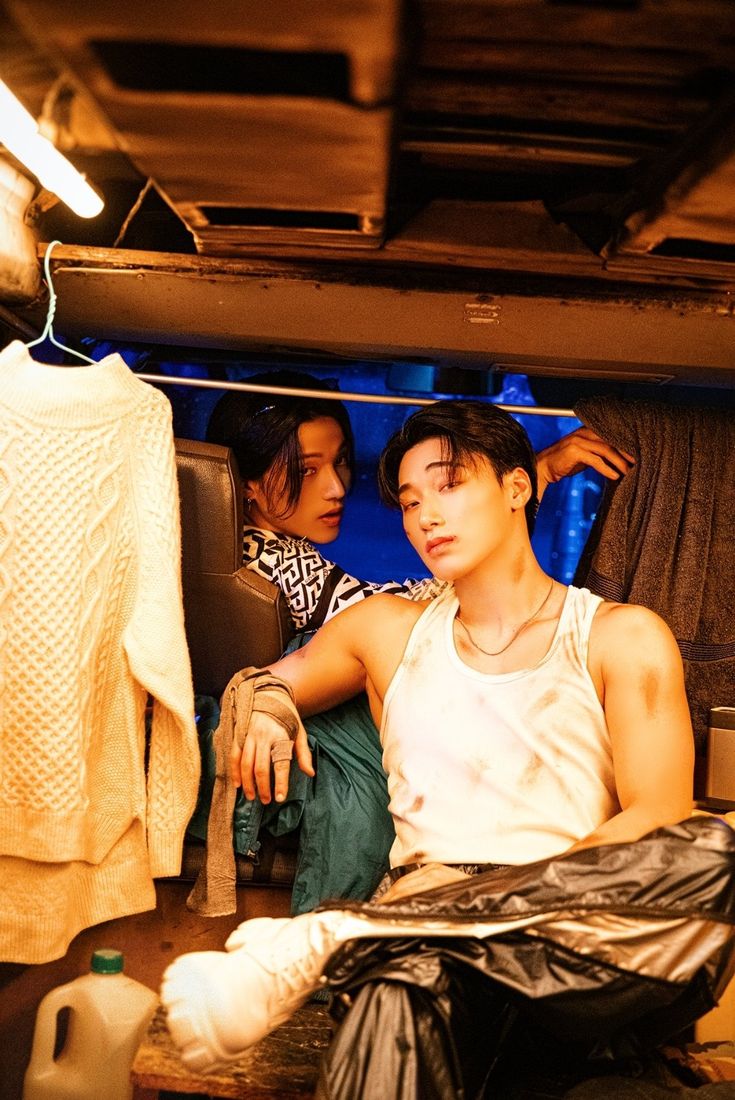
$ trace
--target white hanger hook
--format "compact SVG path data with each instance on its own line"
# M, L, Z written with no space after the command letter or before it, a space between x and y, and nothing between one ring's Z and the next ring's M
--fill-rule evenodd
M44 276L49 290L49 300L46 321L43 331L39 336L25 345L29 349L43 342L47 339L58 348L74 356L88 364L95 365L96 361L88 357L82 353L61 343L55 336L53 329L53 321L56 310L57 296L54 288L50 265L50 259L53 248L63 242L54 239L47 245L44 257Z

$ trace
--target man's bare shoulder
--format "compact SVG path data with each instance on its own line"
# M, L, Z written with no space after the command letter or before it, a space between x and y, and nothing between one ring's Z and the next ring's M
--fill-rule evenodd
M368 630L384 627L387 623L395 626L401 623L411 623L416 621L432 600L415 601L392 593L376 593L338 613L330 622L339 624L343 631L351 633L356 630Z
M657 613L639 604L625 604L604 600L595 614L590 635L590 645L604 655L623 655L639 657L652 647L660 654L663 646L665 651L678 651L675 639L668 625Z
M670 631L664 620L657 613L642 605L633 603L622 603L604 600L597 611L593 621L593 630L602 629L608 632L635 630L657 630L662 628L666 631Z
M363 681L355 690L366 688L373 704L380 701L399 663L414 625L430 601L414 601L389 593L377 593L340 612L327 622L303 650L295 651L294 658L302 653L302 665L308 663L309 668L330 669L330 685L333 690L335 682L334 670L340 661L341 675L346 676L352 662L362 670ZM315 710L307 700L310 714Z

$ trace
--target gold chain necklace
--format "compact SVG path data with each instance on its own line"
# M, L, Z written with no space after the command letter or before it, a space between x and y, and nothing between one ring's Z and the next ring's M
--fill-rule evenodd
M479 646L472 636L467 626L461 618L459 611L456 616L456 621L461 625L473 647L483 654L490 657L495 657L504 653L515 641L522 631L536 619L541 613L551 595L555 582L552 577L550 586L541 604L533 614L519 626L510 639L507 644L497 651L493 652L488 651Z

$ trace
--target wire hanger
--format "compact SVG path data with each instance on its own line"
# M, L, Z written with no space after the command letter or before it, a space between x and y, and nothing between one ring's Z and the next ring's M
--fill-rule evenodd
M50 258L53 248L62 242L53 239L47 246L44 259L44 274L49 293L49 301L45 326L41 334L33 340L25 344L27 350L42 343L47 339L55 346L61 350L70 354L88 364L95 365L97 361L90 358L80 352L61 343L55 336L53 330L53 321L56 309L57 297L53 284L50 268Z

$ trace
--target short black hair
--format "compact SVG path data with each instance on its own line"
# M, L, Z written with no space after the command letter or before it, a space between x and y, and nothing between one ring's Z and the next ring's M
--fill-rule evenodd
M382 501L392 507L399 507L398 484L400 462L409 450L425 440L435 438L441 441L444 459L453 465L475 465L478 457L486 458L500 481L505 474L519 467L528 473L533 493L525 507L528 532L532 534L538 507L536 461L534 452L527 434L523 428L510 414L489 403L469 400L447 400L436 402L413 413L388 441L381 455L378 472L378 483Z
M281 370L253 375L245 380L249 383L303 389L303 397L243 391L229 391L215 405L207 427L206 440L232 448L243 481L263 479L265 495L271 500L281 493L286 493L285 516L298 504L303 478L297 431L301 424L329 416L338 423L345 437L347 463L353 477L355 464L353 432L345 406L340 401L311 395L311 389L331 389L333 385L305 373L289 370Z

